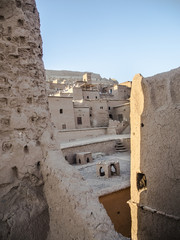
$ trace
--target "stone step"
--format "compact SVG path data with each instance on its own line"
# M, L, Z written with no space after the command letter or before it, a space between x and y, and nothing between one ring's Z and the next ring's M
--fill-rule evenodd
M115 151L118 152L125 152L128 150L126 148L120 140L118 140L117 142L116 140Z
M115 145L115 147L121 147L119 148L124 147L126 146L123 145Z
M127 149L123 149L121 150L114 150L117 152L127 152Z
M116 150L125 150L127 148L123 147L121 148L116 148Z

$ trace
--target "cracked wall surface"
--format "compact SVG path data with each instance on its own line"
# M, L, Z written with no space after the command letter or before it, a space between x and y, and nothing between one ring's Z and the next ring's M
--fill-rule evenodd
M180 202L180 170L179 166L180 148L180 134L179 136L180 122L180 67L171 71L153 76L154 77L144 78L139 74L134 77L132 86L131 99L131 198L132 234L132 239L152 240L155 239L180 239L180 210L179 206Z
M114 228L105 210L95 197L92 190L88 187L78 172L65 161L59 148L59 145L56 140L56 131L51 124L45 85L45 79L44 68L42 60L42 43L40 33L39 17L34 0L0 0L0 239L22 240L43 239L49 239L53 240L60 239L64 240L77 239L94 239L101 240L122 239L114 230Z
M42 149L41 137L44 131L48 126L49 115L48 110L47 99L45 91L44 70L42 59L42 43L39 31L39 18L34 1L0 0L0 239L46 239L49 229L49 215L47 202L43 190L43 180L40 166L44 156Z

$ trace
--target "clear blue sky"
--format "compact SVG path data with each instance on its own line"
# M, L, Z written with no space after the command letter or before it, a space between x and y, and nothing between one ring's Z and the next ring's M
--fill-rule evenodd
M169 70L180 66L180 0L50 0L36 0L38 10L40 14L41 30L43 41L44 64L46 69L63 70L88 71L100 73L102 77L110 78L115 78L120 82L127 81L131 81L136 73L140 73L145 77Z

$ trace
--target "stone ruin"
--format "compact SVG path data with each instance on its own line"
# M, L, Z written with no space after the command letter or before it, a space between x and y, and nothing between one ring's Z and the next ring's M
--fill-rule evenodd
M81 176L76 170L65 161L56 141L56 130L51 123L49 114L47 96L45 84L45 75L42 57L42 42L40 34L40 30L39 15L36 8L35 0L0 0L0 239L23 240L59 239L63 240L78 239L94 239L101 240L121 239L120 235L116 233L110 219L107 215L105 210Z

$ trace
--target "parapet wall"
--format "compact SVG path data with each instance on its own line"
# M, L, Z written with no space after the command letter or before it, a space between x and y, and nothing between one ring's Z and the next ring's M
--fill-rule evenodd
M60 240L81 239L113 240L121 239L115 231L113 226L105 211L78 172L71 167L64 159L56 141L56 130L52 127L48 107L47 95L45 85L45 79L44 68L42 60L42 44L39 27L39 17L34 0L0 0L0 114L0 215L0 239L4 240L9 239L43 240L47 239L51 240L62 239Z
M115 150L116 140L111 140L107 141L102 141L93 143L85 144L85 143L78 146L78 145L70 147L62 148L62 151L63 155L67 161L71 164L74 164L76 161L76 153L83 152L87 152L96 153L101 152L107 154L105 155L114 154L115 152Z
M135 76L132 83L131 102L131 191L131 202L132 228L132 239L144 240L149 239L180 239L180 210L179 206L180 186L180 171L179 167L180 145L180 136L179 132L180 126L180 67L169 72L160 74L147 78L143 78L140 74Z
M99 128L94 128L78 129L74 129L58 131L58 141L61 143L65 142L69 142L74 141L80 139L85 139L97 137L102 136L107 134L108 130L106 127L101 127Z
M111 239L116 240L122 238L114 231L114 227L104 208L100 204L92 189L88 185L78 171L77 171L65 161L60 161L59 157L61 152L55 151L50 151L46 160L43 170L45 183L45 187L44 189L50 209L50 228L51 230L49 234L48 240L60 240L58 239L67 240L72 239L103 240L107 240Z

